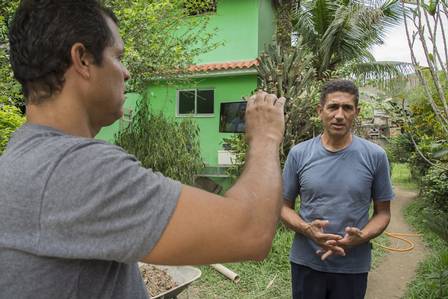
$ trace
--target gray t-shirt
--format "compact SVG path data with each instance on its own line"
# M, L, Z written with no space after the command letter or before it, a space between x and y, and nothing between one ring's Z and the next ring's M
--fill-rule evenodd
M352 226L362 229L368 222L369 217L368 212L372 199L376 201L387 201L392 200L394 196L390 180L388 160L384 150L377 145L361 138L354 136L351 144L346 148L337 152L330 152L322 146L320 136L294 146L291 150L284 167L283 176L283 198L288 201L294 201L299 194L301 201L299 214L307 223L317 219L329 220L329 225L325 228L325 232L343 236L345 227ZM370 271L371 255L371 244L367 243L351 248L346 252L346 256L331 256L322 262L316 252L320 247L311 240L296 232L290 254L290 260L294 263L309 267L318 271L338 273L364 273Z
M166 226L176 206L180 192L181 184L143 167L134 157L118 147L99 140L70 136L48 127L26 124L15 132L0 160L0 298L148 298L147 294L136 263L155 246Z

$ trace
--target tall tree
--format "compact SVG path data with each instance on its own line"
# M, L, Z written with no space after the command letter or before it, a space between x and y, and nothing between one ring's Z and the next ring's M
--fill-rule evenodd
M295 29L298 36L302 38L304 44L314 55L314 66L318 80L324 80L330 77L332 73L339 70L343 75L354 77L361 80L374 79L386 79L400 75L404 71L409 70L409 64L397 62L377 62L369 50L375 45L382 44L388 28L398 24L401 20L401 8L398 0L375 1L339 0L304 0L298 8Z
M131 74L131 78L127 85L129 91L143 92L151 82L159 78L165 80L174 79L179 80L186 77L179 77L179 73L188 73L188 68L194 63L198 55L208 52L220 44L212 41L214 30L208 27L208 18L206 14L199 17L191 16L192 12L201 12L213 1L207 0L135 0L131 1L115 0L107 0L104 2L113 9L120 21L120 31L124 41L126 51L124 60Z

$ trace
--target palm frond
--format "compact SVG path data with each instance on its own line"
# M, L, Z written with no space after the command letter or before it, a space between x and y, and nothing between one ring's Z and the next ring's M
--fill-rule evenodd
M412 64L404 62L388 61L372 61L374 62L354 63L350 64L350 70L352 74L358 76L363 77L366 79L378 79L382 78L386 79L390 79L402 76L413 73L414 71Z

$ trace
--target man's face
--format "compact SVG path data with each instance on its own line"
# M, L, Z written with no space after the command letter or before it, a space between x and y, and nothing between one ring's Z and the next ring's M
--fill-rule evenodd
M324 106L319 104L318 108L318 112L324 128L324 132L330 136L337 139L347 136L351 131L353 121L359 113L359 108L355 106L355 96L346 92L338 92L340 91L327 94Z
M123 64L121 60L124 52L124 44L118 32L118 27L110 18L106 18L107 23L112 33L113 42L111 46L107 46L104 50L102 64L94 68L92 86L93 91L89 100L89 105L91 114L91 118L101 126L105 126L111 124L118 119L123 116L123 110L125 86L125 81L129 79L129 72Z

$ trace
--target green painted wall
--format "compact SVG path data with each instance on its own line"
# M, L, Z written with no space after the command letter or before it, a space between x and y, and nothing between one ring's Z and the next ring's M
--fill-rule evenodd
M198 64L217 62L225 62L255 59L264 48L264 44L271 42L275 27L273 6L271 0L219 0L217 3L217 10L215 14L209 15L209 29L217 29L214 39L215 42L223 42L224 45L208 53L200 55L197 60Z
M237 101L249 94L257 87L257 79L256 75L243 75L245 76L224 77L197 79L190 84L186 85L172 86L166 86L160 85L149 88L150 106L153 111L161 111L168 117L172 117L178 119L182 117L176 117L177 94L177 90L182 89L199 88L197 89L206 88L214 89L215 102L214 103L214 114L211 116L204 116L192 117L200 127L200 142L202 158L208 166L218 166L218 150L222 150L222 139L231 135L230 133L219 133L220 102L226 102ZM97 138L113 143L114 134L118 131L120 119L112 125L103 128L96 137ZM125 107L133 109L138 98L138 94L128 94L126 98Z
M258 45L259 53L263 52L267 44L271 44L274 38L276 26L276 21L275 10L272 5L272 1L268 0L260 0L259 6L258 31L259 36L258 39Z
M258 54L258 0L219 0L217 3L217 10L215 14L209 16L209 28L213 29L217 29L214 42L224 42L224 45L210 52L199 56L197 62L199 64L213 62L223 62L255 59Z
M245 76L224 77L197 79L190 84L181 86L158 86L150 87L150 107L156 111L162 111L166 115L172 117L176 117L177 93L177 89L187 89L191 88L196 89L209 88L214 89L215 102L214 103L214 114L211 116L199 116L194 118L200 129L200 143L202 156L206 164L213 166L217 166L217 151L222 149L222 139L231 135L228 133L219 133L219 126L220 104L222 102L240 101L242 97L250 94L257 87L257 79L256 75L243 75Z

